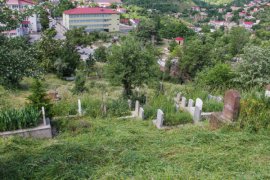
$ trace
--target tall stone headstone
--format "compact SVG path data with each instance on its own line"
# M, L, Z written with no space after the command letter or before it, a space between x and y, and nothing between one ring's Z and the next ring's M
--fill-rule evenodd
M139 116L139 112L140 104L138 100L136 100L135 105L135 115L138 116Z
M240 105L240 98L241 100L240 94L238 91L234 90L229 90L227 91L226 91L224 99L224 107L222 112L213 113L210 118L210 124L211 128L215 129L220 127L222 124L227 123L232 123L230 122L236 121L239 115Z
M224 102L224 106L222 114L222 117L229 120L234 121L238 118L240 107L240 93L238 91L234 90L228 90L225 94Z
M186 107L186 98L184 97L182 97L181 105L182 107Z
M194 101L191 99L189 99L188 103L188 107L193 107L194 105Z
M42 105L42 112L43 124L46 125L47 125L45 111L45 109Z
M270 84L266 86L265 97L270 97Z
M195 108L193 118L194 123L199 123L197 122L201 121L201 109L199 107L195 106Z
M139 118L143 120L144 118L144 110L141 106L139 109Z
M180 107L176 102L175 107L176 112L178 112Z
M162 129L164 118L164 114L162 110L158 109L157 113L156 126L156 127L160 129L161 127Z
M81 102L79 98L78 101L78 112L79 116L82 116L82 111Z
M181 93L179 93L181 92L177 93L175 101L177 102L175 103L179 103L181 100Z
M196 101L195 106L198 107L202 112L203 102L200 98L197 98Z

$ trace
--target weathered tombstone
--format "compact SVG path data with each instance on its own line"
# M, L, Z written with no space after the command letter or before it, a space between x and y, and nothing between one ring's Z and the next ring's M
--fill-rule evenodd
M158 129L162 128L164 119L164 114L162 110L158 109L157 113L156 126Z
M132 100L128 99L128 104L130 111L132 107Z
M178 104L175 104L176 113L178 110L179 112L179 108L180 108Z
M193 118L194 123L196 123L200 121L201 121L201 111L199 107L195 106L195 108Z
M80 117L82 114L81 102L79 98L78 101L78 113Z
M140 104L138 100L136 100L135 105L135 115L138 116L139 116L139 112Z
M101 107L102 113L103 116L107 114L107 108L106 104L102 103Z
M177 93L175 101L177 102L175 103L179 103L181 100L181 93Z
M270 84L266 86L265 97L270 97Z
M139 118L143 120L144 118L144 110L141 106L139 110Z
M189 99L188 103L188 107L193 107L194 105L194 101L191 99Z
M223 110L222 115L224 118L229 120L234 121L238 118L240 106L240 97L241 99L239 92L235 90L230 90L225 93L224 106Z
M229 123L233 121L236 121L239 115L240 105L240 94L238 91L234 90L230 90L226 91L224 99L224 107L222 112L217 113L213 113L210 118L210 124L211 128L215 129L221 126L221 125L225 123Z
M216 99L217 102L222 102L223 100L224 99L220 96L219 95Z
M202 112L203 102L200 98L199 98L197 98L196 101L195 106L199 107Z
M182 97L181 105L182 107L186 107L186 98L184 97Z
M43 124L46 125L47 125L45 111L45 109L42 105L42 110Z

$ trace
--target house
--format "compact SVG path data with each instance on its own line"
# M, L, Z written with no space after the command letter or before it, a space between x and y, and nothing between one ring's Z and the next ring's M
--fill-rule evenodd
M63 25L64 25L66 29L72 29L76 28L85 27L86 32L101 31L111 32L115 32L119 31L119 21L120 17L118 12L112 9L103 8L97 7L99 8L78 8L67 10L63 12Z
M129 19L130 22L133 27L136 28L140 22L140 20L138 19Z
M200 11L200 7L198 6L194 6L190 9L193 11Z
M214 28L217 29L221 27L221 26L225 26L225 21L211 21L210 20L209 25L216 27Z
M248 21L244 21L242 24L242 26L246 29L251 30L254 24L253 22Z
M120 0L92 0L92 2L98 4L99 7L109 7L113 4L121 5L122 3L122 1Z
M244 17L248 14L244 11L240 12L239 11L239 15L240 17Z
M127 12L128 11L124 8L121 8L119 7L115 10L121 14L123 14Z
M41 30L41 25L38 18L37 14L32 14L32 15L25 18L22 22L20 26L16 31L18 35L23 35L34 32L37 32ZM30 9L34 7L35 6L35 2L31 0L7 0L6 2L6 6L10 9L14 11L18 11L22 12L26 10L24 9ZM12 35L14 32L13 30L13 32Z
M179 37L175 38L175 40L179 45L183 45L184 43L184 38L182 37Z
M231 7L232 11L236 11L240 9L242 7L232 6Z
M230 12L227 12L225 15L225 20L227 21L231 21L231 20L233 16L234 15Z

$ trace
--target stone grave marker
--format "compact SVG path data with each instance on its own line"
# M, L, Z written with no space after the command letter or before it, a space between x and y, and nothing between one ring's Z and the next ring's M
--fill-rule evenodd
M222 124L231 122L236 121L239 115L240 105L240 98L241 100L240 94L238 91L234 90L229 90L227 91L226 91L224 99L224 107L222 112L213 113L210 118L210 124L211 128L215 129L221 126Z
M139 118L143 120L144 118L144 110L141 106L139 109Z
M128 99L128 104L130 111L132 107L132 100Z
M270 97L270 84L266 86L265 97Z
M80 117L82 114L82 110L81 103L80 99L78 99L78 113Z
M158 109L157 113L156 126L158 129L162 128L164 119L164 114L162 110L160 109Z
M197 98L196 101L195 106L199 107L199 108L202 112L203 102L200 98L199 98Z
M186 98L184 97L182 97L181 105L182 107L186 107Z
M177 93L175 101L177 102L175 103L179 103L181 100L181 93Z
M136 100L135 105L135 116L139 116L139 112L140 104L138 100Z
M199 123L197 122L201 121L201 111L199 107L197 106L196 105L194 112L193 119L194 123Z
M189 99L188 103L188 107L193 107L194 105L194 101L191 99Z

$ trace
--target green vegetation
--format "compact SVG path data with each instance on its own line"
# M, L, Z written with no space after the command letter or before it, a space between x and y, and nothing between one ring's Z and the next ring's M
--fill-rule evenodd
M19 177L27 179L36 179L41 177L47 179L57 178L64 179L76 179L80 178L85 179L110 179L127 178L141 179L145 177L150 177L154 179L165 178L180 179L178 178L229 179L247 178L269 179L269 147L270 141L268 133L252 134L241 131L230 131L226 130L208 131L207 126L186 126L163 131L156 129L150 121L119 120L113 119L93 119L83 118L81 119L63 119L57 120L60 135L50 140L43 140L25 139L17 137L5 139L0 139L0 172L2 179L11 179L15 177Z
M10 131L19 129L23 129L37 126L40 120L40 110L34 107L29 106L29 107L24 108L20 109L13 109L1 110L0 113L0 132L3 131Z

